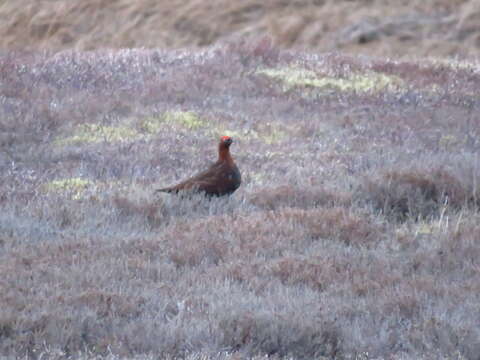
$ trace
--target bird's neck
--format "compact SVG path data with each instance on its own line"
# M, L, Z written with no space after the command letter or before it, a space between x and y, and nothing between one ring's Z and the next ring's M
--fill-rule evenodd
M229 149L224 147L220 147L219 150L219 159L217 159L221 162L225 162L231 165L233 164L233 160L230 154Z

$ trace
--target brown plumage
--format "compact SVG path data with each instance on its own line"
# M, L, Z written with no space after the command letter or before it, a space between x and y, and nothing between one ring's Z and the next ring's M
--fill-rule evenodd
M229 148L233 141L231 137L227 136L221 136L218 148L219 155L217 161L206 170L176 185L156 190L158 192L178 193L179 191L194 192L202 192L209 196L222 196L231 194L241 185L241 175L239 170L230 154Z

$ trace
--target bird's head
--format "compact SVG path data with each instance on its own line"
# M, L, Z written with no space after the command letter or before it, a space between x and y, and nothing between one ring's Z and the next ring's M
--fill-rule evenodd
M230 136L222 136L220 139L220 145L227 148L232 144L233 140Z

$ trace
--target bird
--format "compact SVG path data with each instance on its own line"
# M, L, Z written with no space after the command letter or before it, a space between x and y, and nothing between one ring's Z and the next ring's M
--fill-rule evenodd
M179 193L179 192L192 193L202 193L209 197L218 197L230 195L238 189L241 183L241 174L230 153L229 149L233 139L229 136L222 136L218 145L218 160L207 169L180 183L169 187L158 189L154 192Z

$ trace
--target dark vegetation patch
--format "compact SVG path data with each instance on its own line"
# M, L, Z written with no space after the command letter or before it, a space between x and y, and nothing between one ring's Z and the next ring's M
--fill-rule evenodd
M47 53L4 52L0 56L0 325L0 355L9 357L42 358L141 358L232 359L241 357L304 358L475 358L479 352L479 299L478 152L479 148L477 63L444 67L426 60L403 62L330 54L314 54L280 51L267 40L233 42L198 52L146 50ZM206 167L216 156L217 137L227 133L235 138L231 151L242 173L243 184L232 197L207 200L199 196L188 198L153 193L154 189L172 184ZM327 78L336 85L326 89L304 84L285 90L282 77L294 66ZM373 86L381 73L403 81L380 92ZM261 69L288 69L271 77L258 74Z
M424 168L414 168L384 171L376 178L366 178L360 191L364 197L368 199L376 210L391 218L404 221L410 218L417 220L437 217L448 209L458 211L464 208L478 209L478 203L479 190L477 181L478 169L471 169L462 173L456 169L448 169L444 167L430 167Z

